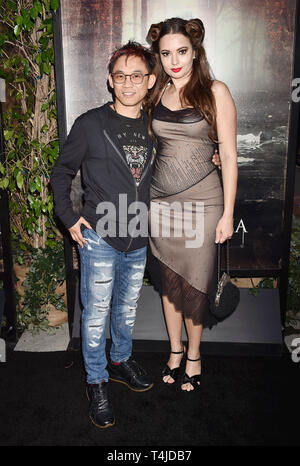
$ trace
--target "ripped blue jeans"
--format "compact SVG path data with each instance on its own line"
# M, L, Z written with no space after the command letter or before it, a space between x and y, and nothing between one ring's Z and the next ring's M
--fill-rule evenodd
M82 235L89 243L82 248L78 246L80 255L81 273L80 291L83 308L81 326L82 347L84 363L87 374L87 383L99 383L103 380L108 381L106 350L107 322L110 314L110 327L112 343L110 353L111 360L117 362L125 361L131 356L132 348L132 333L135 321L137 304L143 282L144 272L146 261L146 247L131 251L126 254L115 249L109 245L93 230L85 228Z

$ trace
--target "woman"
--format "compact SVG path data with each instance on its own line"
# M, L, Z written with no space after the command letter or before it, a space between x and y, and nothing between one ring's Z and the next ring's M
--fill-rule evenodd
M181 383L181 390L191 391L199 387L201 370L200 344L203 327L212 325L208 309L208 296L215 286L216 276L216 243L223 243L233 235L233 216L237 182L236 117L235 105L227 86L222 82L211 78L204 48L202 44L205 32L202 21L198 19L188 20L173 18L151 26L147 38L158 59L157 83L144 106L149 114L149 124L158 144L151 187L150 244L152 253L158 260L161 272L163 308L171 347L170 358L163 372L163 381L167 384L173 384L178 377L181 362L186 352L186 367ZM222 169L223 190L216 166L211 162L216 143L218 143ZM188 350L184 348L182 342L182 325L184 318L188 339ZM195 241L190 240L194 233Z

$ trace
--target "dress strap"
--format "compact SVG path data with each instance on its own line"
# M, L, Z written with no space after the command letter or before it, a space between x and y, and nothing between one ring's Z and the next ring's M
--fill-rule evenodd
M169 81L168 82L165 87L160 97L159 103L160 101L161 103L161 100L167 88L171 82L171 80Z

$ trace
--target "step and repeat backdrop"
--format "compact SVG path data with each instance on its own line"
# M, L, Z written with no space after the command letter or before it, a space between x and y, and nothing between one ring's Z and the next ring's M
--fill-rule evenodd
M235 217L235 233L232 240L231 269L243 272L245 276L258 275L260 270L272 272L280 270L283 251L284 210L288 151L294 48L296 0L271 1L267 0L187 0L183 2L178 0L62 0L59 17L61 34L62 79L57 84L63 88L65 124L68 133L76 117L87 110L101 105L111 99L107 84L107 66L110 55L114 49L131 39L146 45L146 34L151 24L176 16L188 19L197 17L203 21L206 31L204 44L213 77L227 84L236 103L238 122L237 135L239 178ZM75 209L80 208L81 194L80 173L73 182L72 197Z

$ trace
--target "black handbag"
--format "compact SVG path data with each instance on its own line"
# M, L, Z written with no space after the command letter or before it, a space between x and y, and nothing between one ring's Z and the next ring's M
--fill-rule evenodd
M218 243L218 265L217 286L214 293L211 294L209 299L210 305L210 311L213 316L219 321L223 320L233 313L237 307L239 303L240 299L240 291L238 287L231 282L229 271L229 243L227 239L226 244L226 272L224 272L220 278L221 245L222 244Z

